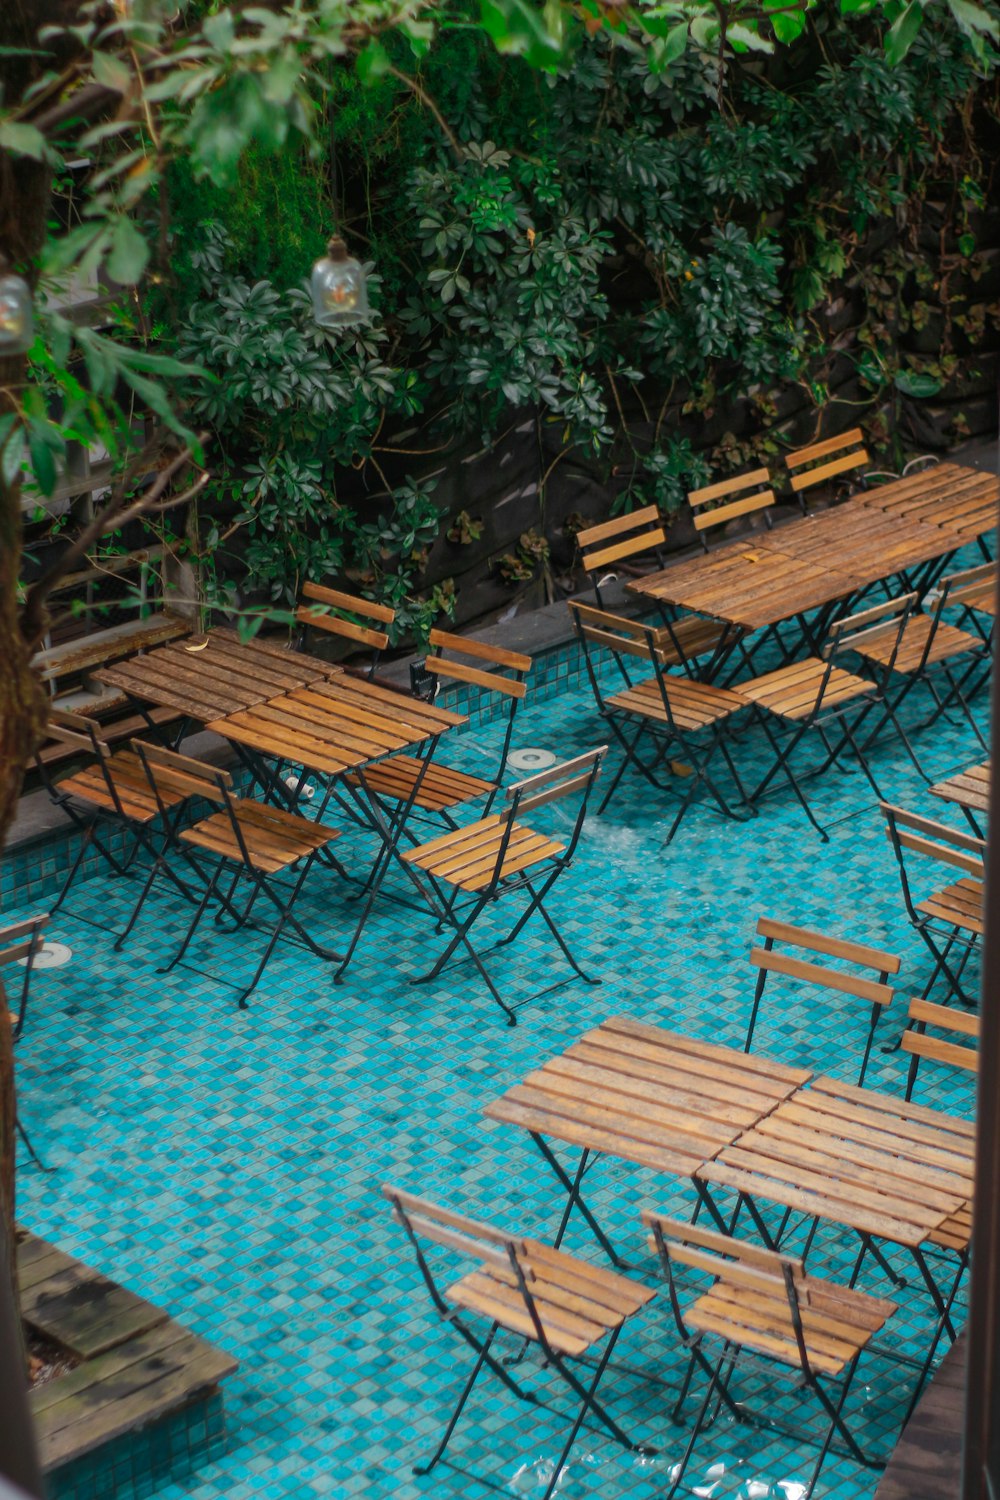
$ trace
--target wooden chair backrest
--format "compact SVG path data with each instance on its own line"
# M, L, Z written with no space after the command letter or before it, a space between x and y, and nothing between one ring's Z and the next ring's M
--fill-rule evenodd
M111 749L101 732L99 724L91 718L65 710L53 707L49 709L47 729L49 737L65 745L107 760L111 755Z
M978 1046L980 1031L979 1016L915 997L910 1003L908 1014L910 1024L903 1034L900 1047L917 1059L930 1059L976 1073L980 1070ZM972 1038L973 1046L950 1040L929 1036L924 1030L928 1025L959 1037Z
M503 1272L510 1272L512 1254L524 1254L524 1241L491 1226L386 1183L381 1186L381 1193L392 1205L394 1217L412 1236L463 1254Z
M754 946L749 960L762 974L776 973L884 1006L891 1004L895 991L886 982L885 976L898 974L902 960L896 955L848 940L835 938L763 916L757 923L756 936L765 940L765 946ZM847 961L877 977L845 972L774 949L771 945L776 942L806 952Z
M39 935L47 924L50 918L48 913L43 913L0 928L0 966L4 966L31 955L37 947Z
M653 1253L665 1254L671 1262L703 1271L751 1293L757 1291L787 1293L786 1270L798 1287L805 1281L804 1265L800 1259L737 1240L716 1230L674 1219L648 1209L641 1209L641 1221L650 1232L649 1244Z
M436 676L467 682L518 700L525 698L527 686L523 679L532 669L532 659L528 656L467 637L434 629L430 632L429 643L438 653L427 656L424 663L426 670ZM488 671L453 659L457 655L464 655L516 674L508 677L503 671Z
M507 807L503 816L510 818L527 813L543 805L578 792L583 794L584 802L597 775L608 747L605 745L511 785L506 792Z
M154 791L167 791L188 796L200 796L217 803L225 803L233 784L231 773L223 769L142 740L133 740L130 745L139 757Z
M665 543L666 536L658 508L654 505L612 519L581 531L576 536L586 571L591 574L615 562L620 562L657 548Z
M992 599L996 586L998 563L993 561L957 571L941 579L935 588L926 595L923 603L936 603L942 609L949 607L974 607L984 596Z
M662 632L641 621L617 615L571 599L567 604L576 621L578 632L586 644L607 648L615 654L631 656L652 663L655 659Z
M775 497L770 486L770 476L767 468L761 468L687 493L687 500L692 512L694 528L700 533L719 526L739 517L761 511L765 512L765 521L769 526L772 520L767 513L775 503Z
M389 634L372 626L359 624L343 615L356 615L368 620L391 624L394 619L394 610L387 606L307 581L302 588L302 598L314 601L319 609L300 604L296 612L296 619L301 624L328 632L378 651L384 650L389 644Z
M863 651L883 642L894 641L897 649L910 615L917 602L917 593L911 592L904 595L899 595L834 622L830 628L822 654L828 658L852 651ZM895 659L894 650L889 663L890 668Z
M786 455L784 462L790 474L790 484L793 491L800 494L842 474L853 472L871 463L861 428L856 428L842 434L807 446Z
M985 872L984 863L987 845L985 840L974 835L885 803L880 803L880 808L887 821L887 835L898 849L928 857L960 870L963 874L982 879Z

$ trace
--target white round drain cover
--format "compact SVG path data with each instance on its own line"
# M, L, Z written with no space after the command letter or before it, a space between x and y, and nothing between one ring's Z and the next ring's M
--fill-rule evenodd
M551 751L540 748L525 748L511 752L508 758L509 764L516 769L531 773L545 770L556 764L556 755Z
M70 962L73 956L71 948L64 944L56 942L45 942L36 951L33 962L33 968L41 970L61 967ZM23 968L28 962L26 957L17 961Z

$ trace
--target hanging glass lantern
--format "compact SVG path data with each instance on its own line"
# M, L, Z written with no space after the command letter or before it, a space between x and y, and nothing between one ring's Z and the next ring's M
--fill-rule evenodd
M8 356L26 352L32 344L34 335L32 297L29 285L22 277L8 273L0 275L0 355ZM5 270L0 262L0 274Z
M311 290L316 324L323 328L336 329L358 326L368 320L369 312L366 279L363 266L348 253L344 239L335 236L328 244L326 256L315 263L311 280Z

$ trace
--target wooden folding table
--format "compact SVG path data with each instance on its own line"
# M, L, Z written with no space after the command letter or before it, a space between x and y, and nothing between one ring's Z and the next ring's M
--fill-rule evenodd
M958 805L963 811L977 836L984 837L983 830L977 814L986 815L989 811L991 762L986 760L929 787L931 793L948 802Z
M580 1192L584 1175L594 1158L608 1155L678 1178L695 1178L701 1167L808 1081L810 1072L625 1017L614 1017L585 1034L562 1055L550 1060L485 1108L486 1117L526 1129L568 1195L554 1244L561 1243L575 1206L607 1254L616 1264L623 1264ZM566 1169L547 1141L561 1141L581 1151L576 1169Z

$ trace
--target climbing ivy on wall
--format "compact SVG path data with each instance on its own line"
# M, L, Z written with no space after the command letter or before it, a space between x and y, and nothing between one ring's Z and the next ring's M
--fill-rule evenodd
M423 557L439 526L432 493L417 477L450 440L471 435L489 444L524 410L554 435L558 455L579 455L630 474L616 505L656 501L669 511L709 473L776 453L781 399L794 387L807 395L817 429L847 364L853 400L885 441L895 440L901 401L932 397L959 367L961 351L999 325L997 304L974 290L986 263L973 226L990 195L999 126L994 52L929 19L902 63L890 64L877 33L819 8L799 41L771 60L747 54L726 63L691 48L664 71L651 72L647 56L594 41L563 75L541 76L460 31L434 50L415 90L384 67L367 80L334 74L319 154L278 158L251 155L231 196L193 190L178 166L169 197L173 236L189 248L192 273L171 290L180 319L179 353L204 365L216 379L193 396L199 419L215 426L227 459L198 542L205 552L237 545L250 585L273 599L291 595L302 576L346 570L366 587L405 605L418 626L445 600L421 598ZM377 271L373 325L360 336L323 336L310 326L299 284L335 220ZM755 414L748 432L697 452L697 422L742 401ZM950 248L943 281L923 234L928 202L943 203L937 237ZM904 347L933 317L936 339L930 351Z

